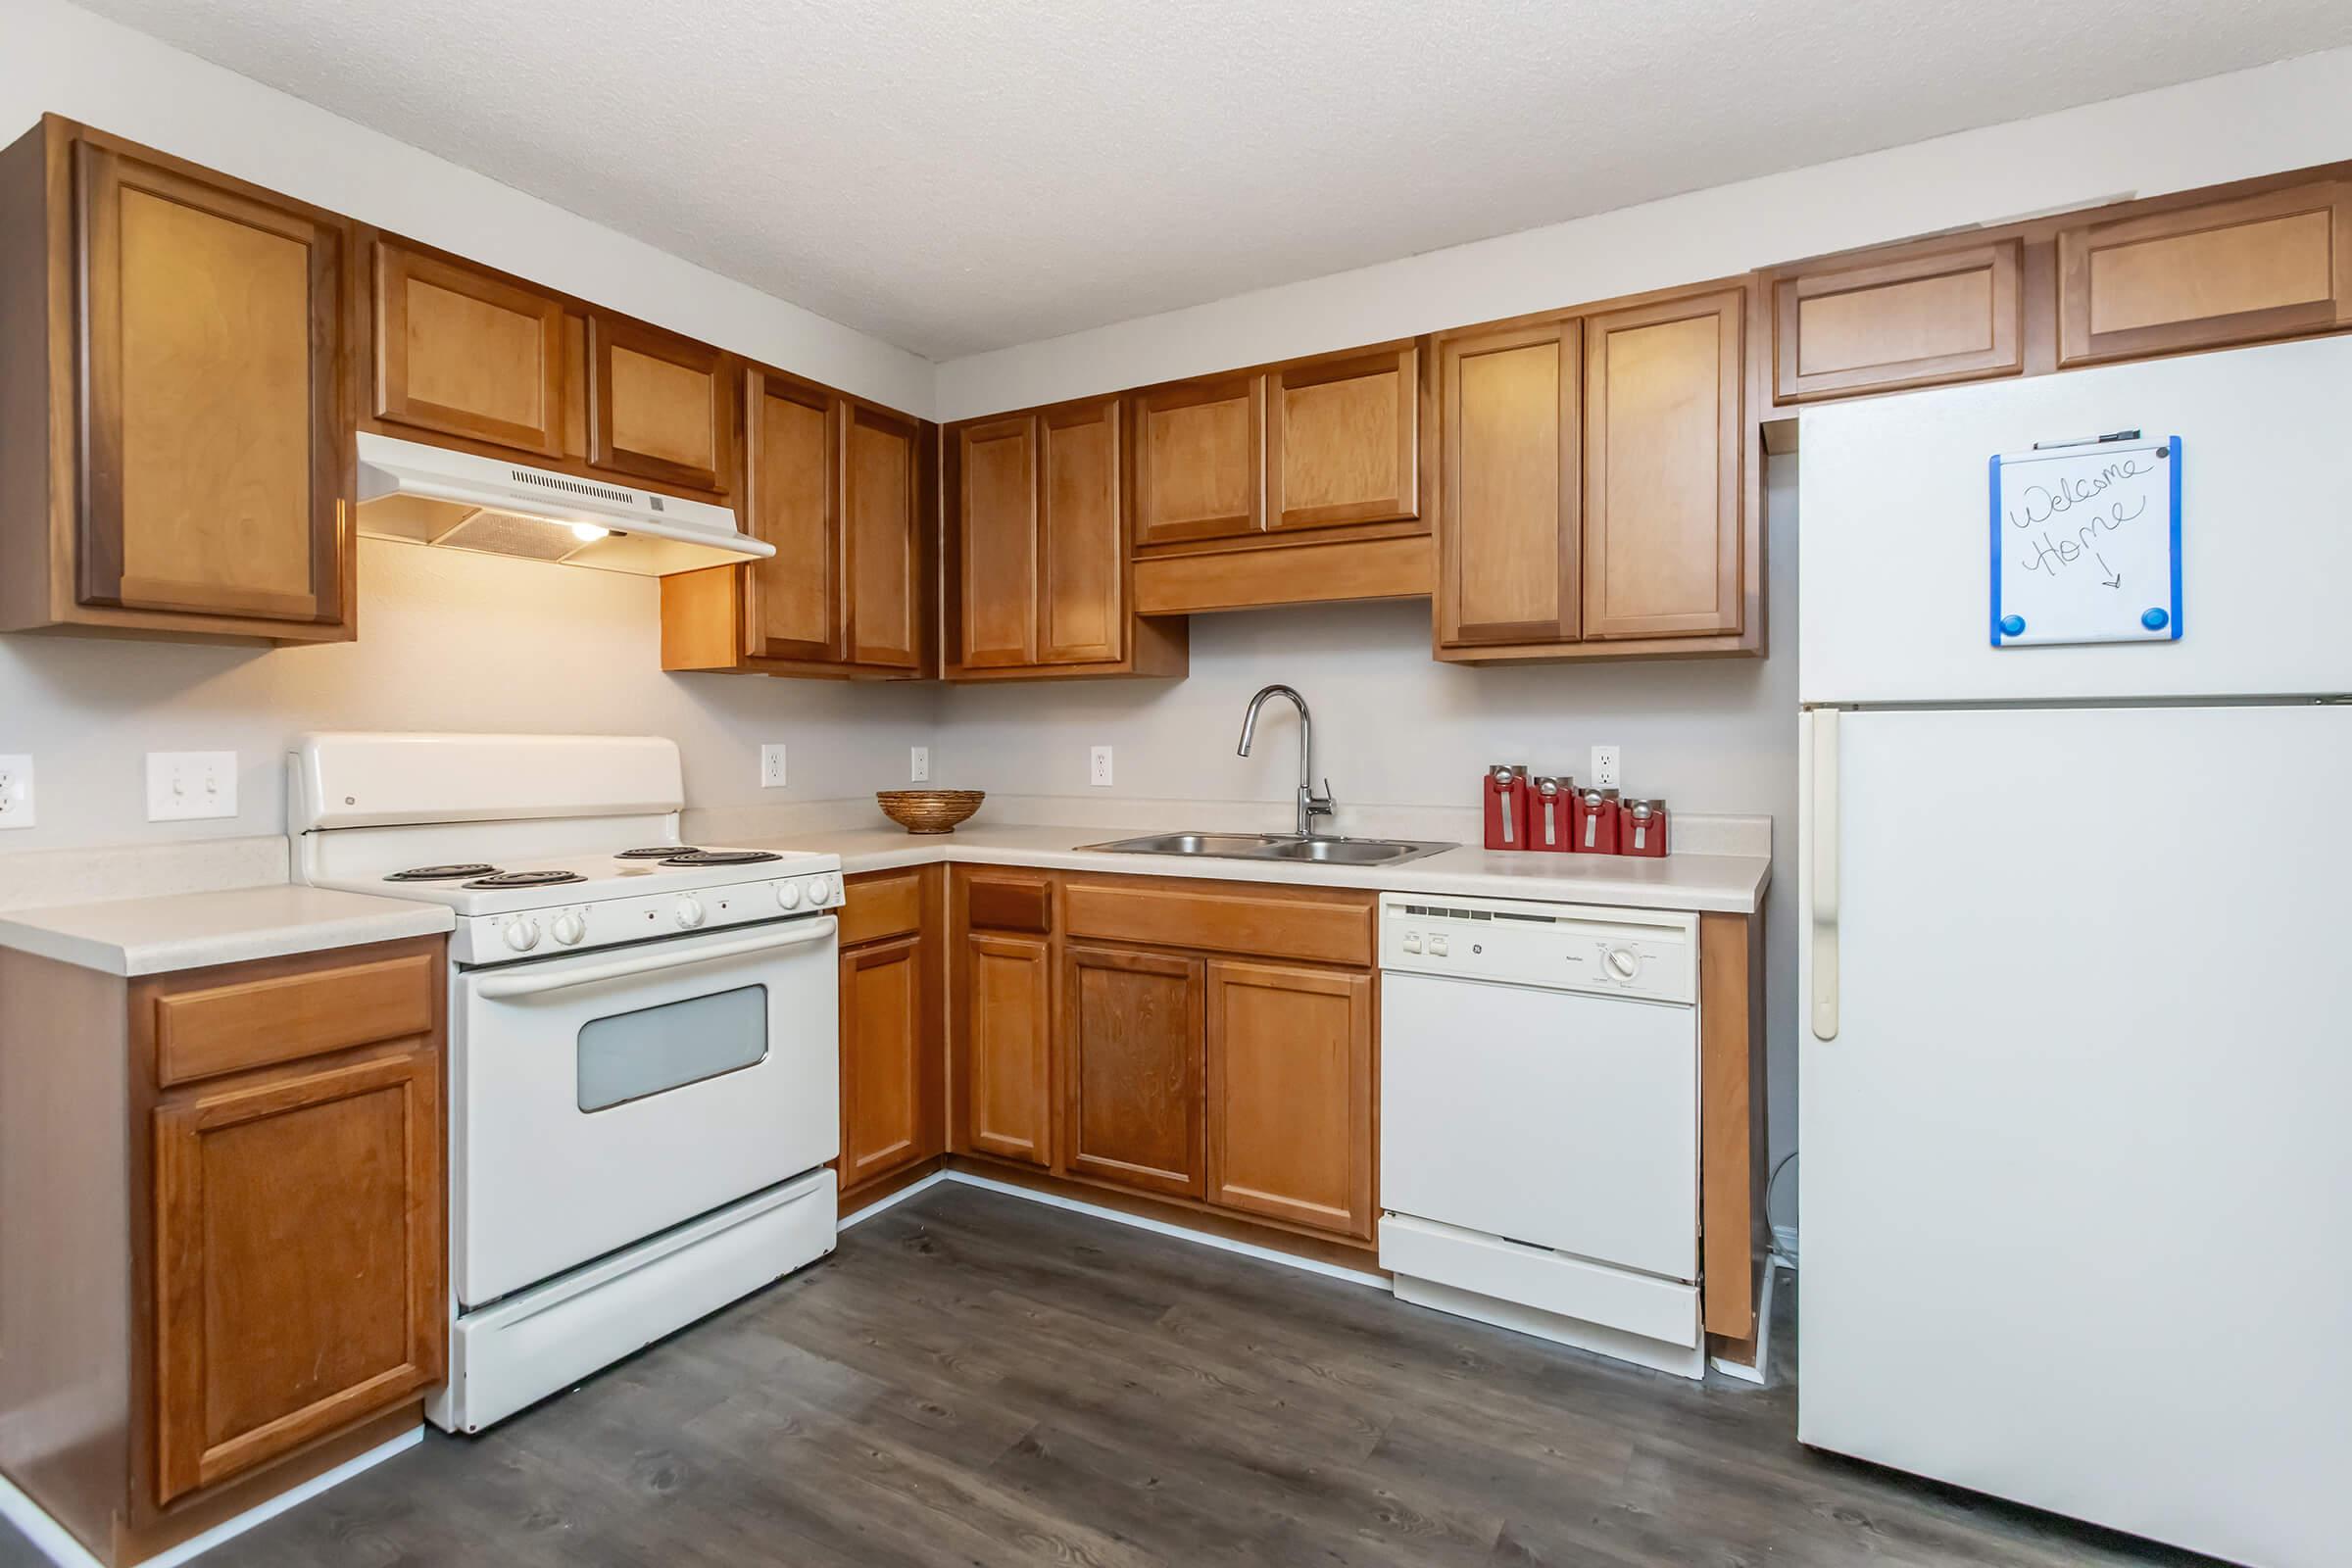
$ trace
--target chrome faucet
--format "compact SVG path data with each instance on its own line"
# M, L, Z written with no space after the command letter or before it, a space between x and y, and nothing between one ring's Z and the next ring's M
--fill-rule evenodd
M1249 703L1236 755L1249 757L1255 723L1264 702L1275 696L1287 698L1297 707L1300 719L1299 778L1297 794L1297 834L1301 839L1314 837L1314 818L1334 816L1335 807L1328 778L1324 779L1323 794L1318 797L1312 790L1311 740L1311 719L1306 702L1294 688L1284 684L1269 684L1258 691Z

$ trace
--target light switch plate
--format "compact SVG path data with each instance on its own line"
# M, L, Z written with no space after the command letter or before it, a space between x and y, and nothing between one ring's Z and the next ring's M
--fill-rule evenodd
M35 825L33 761L28 755L0 755L0 830L29 828Z
M916 783L927 783L931 777L929 751L927 746L910 747L910 781Z
M237 760L235 752L147 753L147 819L161 821L233 817L237 815Z
M1615 745L1594 745L1592 749L1592 787L1603 790L1621 788L1621 748Z
M1091 749L1090 771L1090 784L1096 787L1109 787L1113 781L1112 748L1108 746L1096 746Z
M782 744L763 744L760 749L760 783L762 788L784 787L787 782L786 745Z

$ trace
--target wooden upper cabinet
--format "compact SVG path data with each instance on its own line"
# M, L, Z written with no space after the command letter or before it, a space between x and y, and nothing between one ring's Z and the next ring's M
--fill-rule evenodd
M2020 239L2012 237L1984 243L1937 243L1898 255L1821 263L1774 280L1775 400L1784 403L2015 374L2024 370Z
M2058 229L2058 364L2066 367L2335 330L2352 324L2352 180L2336 178L2279 187L2258 194L2162 209L2107 221L2085 220Z
M371 249L374 331L373 415L380 419L552 457L564 454L565 311L562 301L517 283L378 236Z
M1263 375L1248 372L1147 389L1134 395L1133 437L1135 542L1140 547L1182 541L1228 538L1259 532L1263 519Z
M1050 664L1106 662L1123 658L1126 643L1125 542L1122 514L1121 423L1124 400L1114 397L1048 411L1037 417L1041 497L1035 617L1038 662Z
M1298 363L1268 372L1265 394L1266 527L1273 531L1412 520L1420 514L1421 386L1419 349L1408 343L1360 353Z
M1202 961L1194 957L1073 946L1065 952L1065 1122L1068 1129L1067 1170L1147 1191L1199 1198L1204 1190L1201 1140L1200 1066Z
M1584 637L1592 639L1688 637L1740 633L1742 619L1742 504L1748 437L1744 410L1743 291L1734 288L1661 300L1590 317L1585 320Z
M1037 652L1036 603L1038 517L1038 426L1034 416L1024 415L960 426L955 434L956 456L953 525L957 533L959 633L956 661L966 669L1033 665Z
M1370 975L1276 964L1215 960L1206 967L1205 1062L1207 1199L1223 1205L1368 1240L1373 1225L1372 985Z
M1054 1121L1051 946L1046 939L974 932L965 935L957 978L959 994L958 1039L962 1149L1046 1167L1054 1162Z
M247 1470L387 1407L441 1380L444 1358L440 1069L437 1042L383 1054L250 1076L166 1098L154 1112L156 1497L162 1503Z
M925 587L918 422L860 403L850 403L842 419L841 531L847 558L849 658L857 665L916 671L922 665L929 602Z
M748 532L775 547L776 555L747 566L747 655L756 658L837 662L847 654L843 558L835 458L842 405L835 393L753 368L745 373L746 440L741 517Z
M732 382L719 350L620 318L592 311L587 325L588 456L595 466L652 483L715 493L731 489Z
M1441 649L1494 644L1566 642L1578 636L1581 611L1581 333L1575 319L1529 326L1455 334L1439 339L1442 430L1440 561L1436 638Z
M9 525L24 543L0 585L4 626L76 622L312 641L348 636L352 402L343 378L349 236L340 220L52 119L7 154L11 267L0 372L23 397L10 416ZM52 525L51 507L71 517L70 547ZM65 419L42 441L41 410ZM70 373L71 385L41 386L51 369Z

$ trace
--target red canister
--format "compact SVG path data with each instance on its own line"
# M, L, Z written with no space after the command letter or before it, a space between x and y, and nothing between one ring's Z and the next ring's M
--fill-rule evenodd
M1529 830L1530 786L1526 767L1497 763L1486 771L1484 787L1485 846L1491 850L1518 850L1528 848Z
M1531 823L1529 848L1540 852L1571 853L1577 797L1572 779L1565 777L1538 777L1533 780L1530 801Z
M1666 804L1661 800L1636 800L1621 803L1619 816L1619 855L1633 857L1661 858L1667 854L1668 818Z
M1618 852L1620 821L1619 792L1612 790L1587 789L1579 798L1573 847L1576 853L1612 855Z

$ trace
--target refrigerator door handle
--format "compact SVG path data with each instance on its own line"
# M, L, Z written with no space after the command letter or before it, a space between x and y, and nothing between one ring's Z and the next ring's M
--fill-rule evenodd
M1811 921L1808 935L1812 1000L1810 1025L1817 1040L1834 1041L1838 1031L1839 885L1838 710L1819 708L1811 713L1811 818L1809 823L1811 865Z

